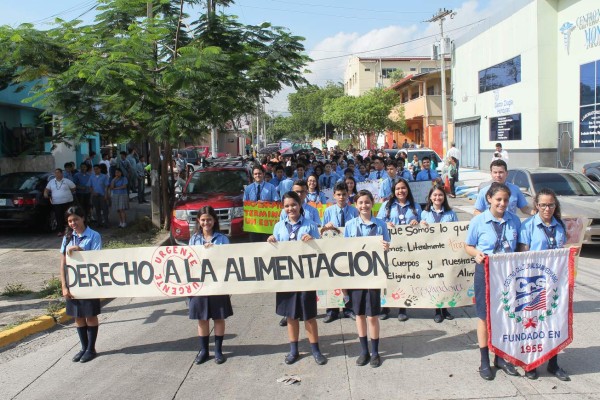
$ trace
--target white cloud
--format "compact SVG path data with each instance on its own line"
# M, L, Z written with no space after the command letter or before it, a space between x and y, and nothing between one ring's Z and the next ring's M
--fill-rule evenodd
M318 42L309 52L309 56L314 60L306 68L312 72L306 74L306 78L309 82L320 86L325 85L327 81L342 82L345 68L351 54L368 57L383 56L429 56L431 44L439 39L440 30L439 23L431 23L413 24L405 26L392 25L372 30L363 34L355 32L339 32ZM444 22L444 32L453 39L468 31L470 25L491 15L515 0L506 0L501 2L490 1L487 7L481 8L478 0L468 0L453 10L456 14L451 18L447 17ZM270 109L278 111L287 110L287 95L294 92L294 88L286 88L270 101ZM382 49L374 51L364 52L373 49Z

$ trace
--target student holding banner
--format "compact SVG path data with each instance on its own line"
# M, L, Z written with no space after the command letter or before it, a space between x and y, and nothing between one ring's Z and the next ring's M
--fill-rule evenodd
M93 360L96 356L95 344L97 339L99 322L97 317L101 312L100 299L75 299L71 294L67 284L65 269L66 269L66 255L71 256L74 251L84 251L99 250L103 247L100 234L87 226L85 211L81 206L73 206L66 209L65 216L68 226L67 232L62 241L61 250L60 276L62 288L62 294L66 300L66 314L74 318L77 331L81 345L81 350L73 357L71 361L84 363Z
M348 205L348 189L345 183L340 182L335 185L333 194L336 204L332 205L325 209L323 220L323 226L326 228L337 227L335 228L345 227L347 222L358 216L358 211L355 207ZM336 320L339 316L339 308L328 308L323 322L328 323ZM355 314L350 308L344 307L343 312L344 317L355 319Z
M519 238L519 251L534 251L558 249L564 247L566 240L566 231L565 226L561 218L561 213L560 204L554 191L547 188L542 188L537 194L534 200L534 207L537 211L537 213L522 223ZM547 371L555 376L562 381L570 381L569 374L558 365L558 356L554 355L548 362ZM537 368L526 372L525 375L528 379L534 380L538 378Z
M402 178L398 178L394 185L394 197L384 202L381 207L378 213L377 218L386 222L388 227L392 228L397 225L418 225L422 211L420 205L414 201L414 198L407 180ZM398 320L402 322L409 319L405 308L399 308ZM388 319L390 310L388 307L384 307L379 317L382 321Z
M288 335L290 343L290 351L285 358L285 363L289 365L295 363L299 357L298 343L299 335L299 318L303 319L315 362L319 365L327 364L327 360L320 350L318 340L318 328L316 320L317 310L317 298L316 291L308 291L304 292L276 292L276 313L287 318ZM287 216L287 220L278 222L274 228L273 234L266 240L271 243L295 240L309 241L320 237L316 223L303 216L302 201L297 193L290 191L283 196L283 206Z
M348 290L353 310L356 315L356 325L362 352L356 361L357 366L365 366L368 362L372 368L380 367L381 361L378 351L380 326L378 317L381 312L381 289L353 289ZM391 239L386 223L372 215L372 210L374 203L373 195L367 190L360 190L356 199L356 206L359 211L359 216L349 221L346 226L344 232L344 237L383 236L382 242L384 251L388 251ZM367 324L371 339L371 352L369 355L367 332Z
M504 184L493 182L486 194L486 199L490 206L485 212L474 217L470 222L466 242L466 253L475 258L476 266L474 280L476 311L478 319L477 326L477 334L481 360L479 371L481 377L486 380L494 380L494 375L490 367L488 342L486 296L486 283L484 263L487 254L506 253L515 252L517 245L519 232L521 225L519 218L508 210L511 193L510 189ZM494 367L502 369L507 375L519 376L515 366L496 355L494 362Z
M326 198L324 194L320 191L319 186L319 177L315 174L311 174L307 180L308 188L307 196L306 201L309 202L314 202L318 204L326 204Z
M243 197L243 201L266 201L270 202L279 201L279 195L276 188L273 184L264 181L264 176L265 174L262 166L257 164L253 166L252 171L254 182L245 188ZM265 240L268 235L251 232L250 235L250 241L255 242L261 242Z
M232 306L229 295L217 295L213 296L195 296L190 298L189 305L189 319L193 319L198 320L198 332L200 340L200 349L193 363L199 365L209 360L209 340L210 330L209 321L211 318L214 322L215 346L215 356L214 360L216 364L220 364L225 363L226 359L222 352L222 346L224 338L225 328L225 319L233 314ZM215 245L229 244L229 239L223 234L219 232L219 226L218 217L212 206L204 206L198 212L196 229L189 242L190 246L197 245L209 248Z
M449 205L445 191L443 187L439 185L435 185L429 192L425 208L421 213L421 225L426 226L431 223L457 222L458 218L456 214ZM449 312L447 308L437 308L434 317L434 322L439 323L443 322L444 319L453 320L454 316Z

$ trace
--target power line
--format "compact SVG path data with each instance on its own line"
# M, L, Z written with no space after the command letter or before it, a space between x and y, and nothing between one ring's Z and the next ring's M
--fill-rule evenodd
M316 7L331 8L348 10L359 11L363 11L380 13L393 14L425 14L429 13L425 11L405 11L397 12L399 11L379 10L364 9L358 8L354 8L342 6L338 6L319 4L315 4L303 3L300 5L305 6ZM294 5L298 5L298 2L293 2L281 0L269 0L269 1L281 3Z
M56 18L62 15L71 13L81 9L90 7L93 3L95 8L96 4L97 6L97 2L94 0L88 0L64 10L56 13L47 17L43 18L33 21L29 22L32 24L37 24L51 19Z
M438 34L434 34L420 38L414 39L382 47L369 50L360 51L349 53L343 55L324 58L312 60L312 62L316 62L342 58L358 54L370 53L376 51L383 50L394 47L427 39L439 36ZM479 23L483 21L488 18L484 18L482 19L467 25L449 30L446 32L450 32L462 29Z

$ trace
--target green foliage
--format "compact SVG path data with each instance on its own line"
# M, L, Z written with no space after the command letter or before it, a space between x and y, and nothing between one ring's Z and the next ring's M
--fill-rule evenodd
M26 295L32 293L32 291L26 288L25 285L19 282L15 282L17 283L10 283L5 286L1 294L2 296L11 297L16 297Z
M405 77L405 75L403 71L399 69L395 69L389 76L389 78L392 84L394 84L401 80Z
M381 132L385 130L390 130L399 131L405 130L405 121L403 115L402 109L399 110L400 119L396 120L390 118L390 114L399 101L399 96L396 91L379 88L375 88L358 97L346 96L341 97L331 100L325 101L323 120L334 124L337 128L353 135L361 133L376 132Z
M47 298L56 299L62 297L62 285L60 279L53 276L51 279L45 281L43 287L40 291L36 293L36 297L43 298Z
M293 93L288 96L288 106L295 131L314 138L322 137L324 133L323 108L325 103L332 100L343 96L343 86L339 83L328 82L324 87L309 85L299 88L297 92ZM327 130L332 132L334 127L330 125Z

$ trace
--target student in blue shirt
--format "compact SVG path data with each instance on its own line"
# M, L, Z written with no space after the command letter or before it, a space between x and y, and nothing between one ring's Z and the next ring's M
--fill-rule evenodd
M294 177L293 175L294 180L306 180L308 176L307 171L305 164L301 163L296 164L296 169L294 172Z
M422 158L421 163L422 168L417 174L415 178L416 181L424 181L441 180L436 170L431 167L431 158L427 156Z
M84 363L93 360L96 356L96 350L95 345L98 333L98 327L99 323L97 315L101 313L100 299L77 299L72 296L66 282L65 270L66 266L66 255L71 256L74 251L86 251L99 250L103 247L100 234L87 226L85 218L85 212L81 206L73 206L68 208L65 214L68 226L68 230L62 241L61 250L60 277L62 288L62 294L66 301L66 314L74 318L82 349L73 357L72 361Z
M392 228L396 225L418 225L422 209L419 204L415 202L408 181L399 177L394 185L394 196L382 204L377 217L387 223L387 226ZM398 320L403 322L409 319L405 307L399 308ZM383 307L380 319L384 320L388 319L390 310L388 307Z
M281 181L283 181L284 177L284 168L281 164L277 164L274 169L274 174L272 179L270 183L276 187L278 186Z
M358 182L363 182L369 179L369 173L367 170L366 166L362 164L361 163L358 167L358 172L359 173L355 174L355 178L357 181Z
M108 225L108 202L109 194L108 190L109 182L109 176L101 173L101 168L99 164L93 166L94 173L89 180L89 185L91 189L91 196L92 206L94 207L96 215L96 221L100 227Z
M317 298L316 291L307 291L303 292L276 292L276 313L287 318L288 335L290 343L290 351L285 358L285 363L289 365L295 363L299 357L298 343L299 335L299 319L303 318L305 327L315 362L319 365L327 364L327 360L320 350L318 340L318 328L316 320L317 310ZM302 202L299 195L291 191L283 195L283 207L287 215L287 220L277 222L274 228L273 234L266 240L270 243L298 240L309 241L320 237L317 226L311 221L302 215Z
M308 191L308 186L306 181L302 180L296 180L293 185L291 189L293 191L299 195L302 202L303 214L304 217L309 219L315 223L319 227L321 223L319 212L316 208L307 203L306 204L306 199ZM280 221L283 221L287 219L287 214L283 208L280 215Z
M128 183L127 177L123 176L123 172L119 167L115 171L115 176L112 180L109 186L113 205L119 216L119 228L126 228L126 212L129 208Z
M214 322L215 348L215 356L214 360L216 364L220 364L225 363L226 359L222 352L222 347L225 331L225 319L233 315L233 311L231 301L229 295L215 295L213 296L196 296L190 297L189 306L189 319L193 319L198 320L198 332L200 340L200 349L194 361L195 364L201 364L205 362L209 359L209 344L210 328L209 321L211 318ZM203 246L208 249L214 245L220 245L229 244L229 239L223 234L219 232L219 222L218 217L212 206L204 206L197 212L197 222L195 230L189 241L189 246Z
M319 183L319 179L317 175L313 174L308 177L307 181L308 189L306 200L306 202L314 202L318 204L326 204L326 197L324 193L320 191Z
M76 195L79 203L84 209L86 215L86 219L89 220L91 211L91 193L89 184L91 173L88 168L88 164L84 162L80 166L80 171L75 174L73 180L76 186Z
M479 371L480 376L486 380L493 380L494 376L490 367L488 343L486 297L486 286L484 262L487 255L497 253L510 253L516 250L518 239L518 235L521 225L519 218L508 211L510 190L505 184L493 182L486 194L486 200L490 204L489 209L473 218L470 223L468 230L465 249L468 254L475 258L476 266L474 280L474 284L477 318L477 334L481 360ZM496 355L494 362L495 368L501 368L506 374L514 376L519 375L514 366Z
M357 183L354 177L350 176L345 179L345 183L347 187L348 191L348 204L350 205L354 204L358 191L357 188Z
M392 160L388 162L386 167L387 177L382 181L379 192L379 198L382 200L386 200L390 198L393 194L393 187L397 177L398 168L396 160Z
M341 227L345 227L347 222L358 216L358 210L354 207L348 205L348 189L345 183L337 183L334 188L334 199L336 203L325 209L323 220L323 224L324 228ZM323 322L328 323L336 320L339 316L339 308L328 308ZM355 315L350 308L345 307L343 310L344 317L355 319Z
M510 195L508 211L516 215L518 209L519 209L528 216L532 213L532 209L528 204L524 196L519 187L509 182L505 182L508 176L507 165L504 160L499 159L491 162L490 167L492 181L506 185L509 189L511 194ZM475 208L474 215L478 215L488 209L489 205L486 200L486 194L491 185L487 185L479 191L475 204Z
M292 179L294 171L292 167L287 165L284 169L285 178L280 182L277 188L279 194L279 198L282 198L284 194L291 190L292 186L293 186L294 180Z
M449 205L444 187L437 185L429 190L427 203L424 210L421 213L421 225L426 226L433 223L453 222L457 222L458 218L456 214ZM453 320L454 316L449 312L447 308L437 308L434 317L434 322L439 323L443 322L444 319Z
M537 211L537 213L522 223L519 236L519 251L536 251L563 248L566 242L566 230L563 222L561 219L561 213L560 204L554 191L547 188L542 188L537 194L534 200L534 206ZM569 374L558 365L558 355L554 355L548 362L547 371L555 376L562 381L570 381ZM534 380L538 378L537 368L526 372L525 375L528 379Z
M412 174L409 170L405 168L405 159L403 158L398 158L397 160L398 172L397 171L398 176L410 182L410 181L414 181L414 178Z
M368 362L373 369L381 365L381 360L378 351L380 326L378 317L381 312L381 289L350 289L349 293L353 310L356 315L356 323L361 349L361 353L356 361L357 366L365 366ZM373 195L367 190L362 190L357 193L356 204L360 216L348 221L344 230L344 237L382 236L383 251L389 251L391 238L385 222L372 216L372 211L374 200ZM367 332L367 324L371 339L371 354L369 354Z
M278 193L276 187L269 182L264 181L264 176L265 174L262 165L253 165L252 174L254 182L245 188L243 197L243 201L263 201L272 202L279 201L280 198ZM264 234L251 232L249 236L251 242L264 242L268 235Z
M339 177L336 173L332 171L332 167L331 163L326 163L324 167L324 172L319 178L319 187L323 189L333 188L336 182L338 181Z
M385 166L383 159L379 157L374 157L372 163L375 169L374 171L369 174L369 180L377 180L384 179L388 177L386 172L384 168Z

